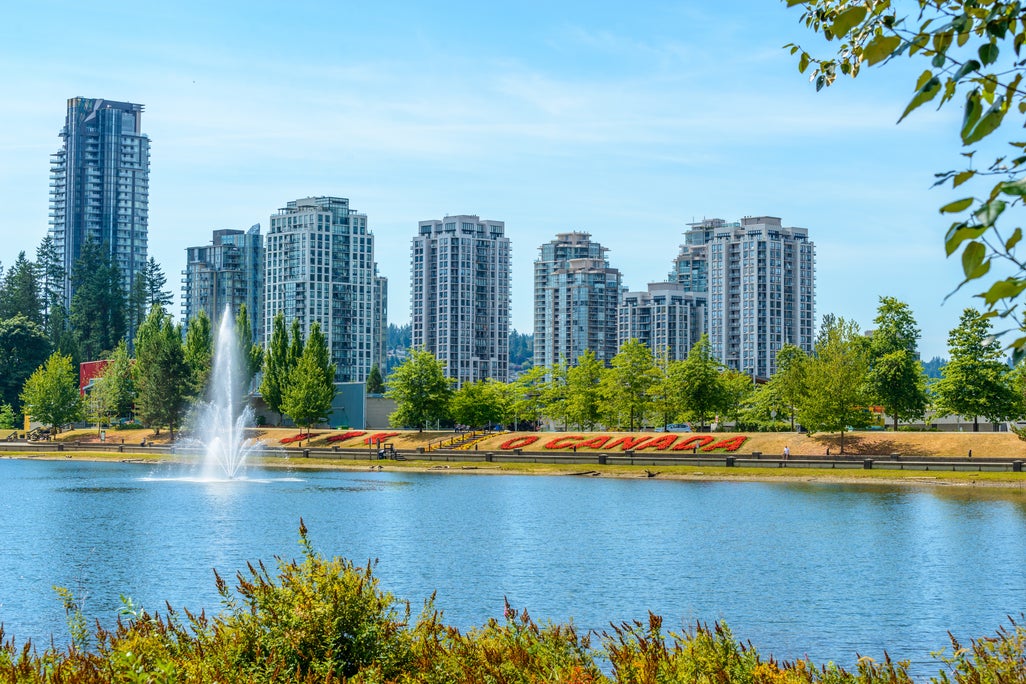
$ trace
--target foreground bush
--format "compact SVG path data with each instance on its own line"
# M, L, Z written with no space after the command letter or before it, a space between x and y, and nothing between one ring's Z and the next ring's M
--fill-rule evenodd
M216 575L224 609L216 616L180 614L169 606L164 615L152 615L126 604L126 614L111 631L98 627L91 647L84 620L67 591L60 594L69 615L72 644L64 650L52 646L39 654L29 643L19 648L0 633L0 682L36 683L304 682L401 683L437 683L474 682L504 684L543 682L653 684L678 682L796 684L907 684L907 664L861 658L854 673L832 665L818 667L807 661L784 663L762 659L752 646L739 643L725 625L698 626L684 633L663 632L661 619L651 614L647 623L624 623L598 636L602 646L593 649L590 635L579 635L572 625L537 625L525 611L519 613L507 604L504 616L465 633L444 624L432 596L412 624L410 605L381 590L369 564L361 568L342 558L325 559L313 550L301 521L302 562L278 560L274 575L261 564L238 574L234 590ZM952 655L939 658L944 669L933 681L941 683L1026 682L1026 628L1015 623L965 648L952 638Z

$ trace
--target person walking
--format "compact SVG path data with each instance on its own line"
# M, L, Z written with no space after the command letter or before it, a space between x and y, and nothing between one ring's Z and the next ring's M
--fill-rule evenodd
M788 462L790 454L790 449L788 445L785 445L783 453L783 460Z

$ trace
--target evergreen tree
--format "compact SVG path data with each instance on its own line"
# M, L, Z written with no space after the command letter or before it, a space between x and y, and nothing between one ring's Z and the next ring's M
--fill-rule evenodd
M25 412L33 418L51 427L51 431L56 434L64 424L78 420L82 417L82 404L78 384L78 375L69 357L54 352L44 364L35 370L25 383L21 396Z
M150 256L142 273L143 281L145 285L147 309L157 304L166 310L173 303L173 296L170 290L165 289L167 281L166 276L154 257Z
M114 417L128 417L132 414L135 398L135 388L133 376L133 364L128 352L126 340L121 340L109 358L107 364L103 369L102 378L104 385L104 391L108 394L110 408Z
M281 408L297 425L306 427L308 435L312 424L327 421L335 394L334 378L336 370L334 364L330 363L328 346L325 337L321 332L319 323L314 322L297 363L290 373L289 380L283 391Z
M707 335L703 334L683 361L673 366L671 380L674 389L679 395L684 417L697 422L700 430L708 424L708 420L718 412L725 404L725 391L721 381L721 365L713 354L711 344Z
M41 327L23 316L19 315L9 319L0 319L0 397L0 403L9 404L17 410L21 406L19 397L24 384L34 371L43 364L51 353L50 343Z
M253 330L247 307L243 302L235 319L235 330L238 352L238 358L244 360L241 364L244 376L242 386L248 392L252 387L254 378L261 368L263 363L263 349L261 345L253 342Z
M205 310L200 309L197 314L188 322L184 346L184 358L189 368L190 380L190 397L195 398L202 397L207 387L212 370L213 356L213 339L212 324Z
M874 401L880 403L893 421L893 428L897 432L899 420L915 420L924 418L927 404L926 379L919 359L917 344L920 334L910 308L907 304L892 297L881 297L870 345L871 365L868 381Z
M62 336L70 332L68 321L68 312L65 302L65 284L66 274L63 257L58 251L51 237L47 235L36 250L36 273L38 280L38 289L42 307L44 329L55 348L61 349L61 341ZM69 350L61 350L69 354Z
M643 425L652 407L650 391L658 378L658 373L649 347L635 338L624 343L611 361L609 371L603 374L603 399L604 411L610 424L621 425L626 417L629 432Z
M445 376L443 362L435 358L433 354L421 348L411 349L405 361L401 364L389 375L386 395L396 401L397 409L390 417L390 424L399 427L405 426L416 427L420 432L431 422L447 419L454 380Z
M375 362L370 371L366 383L366 394L384 394L385 390L385 385L379 366Z
M34 323L42 325L43 321L43 309L38 286L37 273L34 265L28 261L23 250L18 256L15 262L5 273L0 291L0 318L11 318L17 315L21 315Z
M81 256L74 266L73 275L75 290L71 303L70 322L76 338L80 357L85 360L103 359L126 335L125 298L120 270L112 258L106 245L101 246L90 242L83 246Z
M829 324L825 324L815 348L815 354L805 366L808 392L798 411L799 422L813 431L839 431L841 438L840 451L844 453L844 434L851 427L862 427L868 424L870 396L867 383L870 359L868 339L860 334L858 325L843 318L831 317Z
M136 363L137 413L142 423L154 427L167 426L173 441L176 427L181 424L185 409L186 401L191 389L191 373L185 358L180 329L159 306L154 306L149 315L139 328L135 339Z
M959 323L949 334L948 344L950 359L942 370L942 378L933 385L936 395L935 407L940 415L959 415L973 418L973 431L979 431L978 419L981 415L992 421L1004 420L1016 417L1021 411L1021 402L1010 381L1010 370L1002 359L1002 349L992 335L990 319L983 317L976 309L966 308L960 318Z
M263 399L269 408L280 415L282 411L281 406L283 393L288 381L293 365L290 360L289 349L289 336L284 317L284 313L280 311L273 318L271 335L264 358L264 370L260 390Z

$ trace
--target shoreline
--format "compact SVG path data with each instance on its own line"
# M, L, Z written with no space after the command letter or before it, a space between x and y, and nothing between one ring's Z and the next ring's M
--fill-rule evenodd
M1026 475L1007 472L939 471L905 471L851 470L842 475L833 469L794 467L776 469L672 465L655 471L652 466L529 463L511 464L483 464L476 462L451 462L443 465L427 461L387 461L358 462L336 459L256 457L249 466L275 470L321 470L351 472L403 472L476 475L518 475L568 477L586 477L703 482L761 482L765 483L867 485L970 489L983 489L1026 495ZM135 454L127 458L119 452L53 452L0 454L0 459L57 461L116 462L143 465L185 464L191 462L191 458L175 458L162 454L145 457Z

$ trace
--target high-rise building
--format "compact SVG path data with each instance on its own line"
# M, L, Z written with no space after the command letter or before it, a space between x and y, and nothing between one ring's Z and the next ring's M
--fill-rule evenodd
M318 322L328 342L331 362L336 365L336 381L341 382L362 382L366 379L382 343L377 338L381 327L377 319L386 317L384 311L375 312L375 293L382 283L376 280L376 266L374 258L374 236L367 228L367 216L349 208L349 199L334 197L308 197L290 202L270 218L270 229L265 239L264 302L264 330L270 335L274 316L281 311L290 326L293 319L298 319L304 336L308 335L313 322ZM380 307L386 299L379 297Z
M227 307L235 317L244 303L251 323L254 343L263 341L264 259L260 225L256 224L247 231L226 229L214 231L211 245L187 248L187 265L183 272L182 305L183 320L189 321L203 309L215 325Z
M633 338L646 344L654 354L670 360L683 360L705 331L707 298L704 292L690 292L684 285L673 282L648 284L647 291L628 292L623 295L619 310L619 342L621 346Z
M138 274L143 272L147 259L148 219L148 195L150 144L148 137L141 132L142 105L101 99L76 97L68 100L65 126L61 129L62 147L51 159L50 194L50 230L57 251L62 254L66 273L65 304L71 306L73 268L87 242L105 245L122 274L124 291L129 293Z
M387 318L388 298L388 281L386 277L377 274L377 265L375 264L373 303L373 323L375 327L374 337L373 364L377 364L383 377L387 372L387 348L388 326Z
M510 240L504 235L504 222L484 220L475 215L457 215L438 220L421 221L411 246L411 342L413 347L423 347L445 362L446 374L461 384L490 378L503 382L507 382L510 320L511 274Z
M690 225L682 251L674 266L680 282L690 288L704 278L708 287L708 330L713 353L728 367L761 378L769 378L776 369L776 354L784 344L793 344L808 352L812 352L815 309L815 249L805 228L783 227L778 217L746 217L734 223L713 219Z
M605 248L585 232L558 233L556 239L540 246L540 257L534 262L534 365L548 367L563 361L571 365L587 350L592 351L598 360L608 363L618 352L618 307L622 288L620 271L609 266Z

